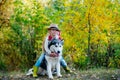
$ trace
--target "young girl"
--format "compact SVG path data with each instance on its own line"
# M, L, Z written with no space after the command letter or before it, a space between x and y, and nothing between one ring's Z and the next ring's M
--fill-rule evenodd
M33 67L33 77L38 77L37 73L38 71L38 67L40 67L42 63L42 62L45 58L45 54L47 53L50 55L48 56L54 57L58 56L56 54L51 52L48 47L49 42L54 38L56 38L61 39L60 35L60 31L57 25L55 24L51 24L49 28L48 29L48 33L46 37L44 42L43 43L43 52L39 58L36 62L34 66ZM64 59L62 58L61 57L60 63L62 67L63 67L65 71L71 73L72 71L68 68L66 63Z

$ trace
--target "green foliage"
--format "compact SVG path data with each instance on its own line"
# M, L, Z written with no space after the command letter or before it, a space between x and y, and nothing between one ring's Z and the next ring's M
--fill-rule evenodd
M3 54L0 54L0 68L1 70L5 70L6 69L5 60Z
M46 27L47 27L52 23L57 23L61 29L62 37L65 41L63 55L68 62L73 62L76 66L80 68L99 67L113 67L120 68L120 48L119 44L120 40L120 24L119 26L120 20L120 6L118 1L116 0L112 1L108 0L100 0L102 1L96 0L56 0L46 1L46 3L43 3L39 1L33 0L28 0L24 1L20 0L13 0L15 1L11 2L12 5L14 9L12 16L11 14L10 17L9 25L7 21L3 24L8 24L7 26L3 25L5 26L0 27L1 31L0 32L0 51L1 55L0 60L0 68L2 69L8 67L5 65L11 65L6 69L10 69L11 67L15 69L22 67L23 68L32 67L35 62L37 57L41 54L42 50L42 44L44 37L45 36L47 32ZM1 19L3 17L0 17L0 21ZM7 58L8 60L5 59Z
M10 36L15 34L10 30L12 29L9 28L1 28L1 32L0 30L1 33L0 40L1 38L0 45L1 43L0 48L0 54L1 52L0 57L0 65L3 67L0 69L7 69L5 70L13 69L17 69L19 67L19 63L17 62L21 62L20 58L22 58L16 53L20 53L19 52L16 46L13 45L13 44L15 40Z
M11 27L14 32L16 35L16 37L12 36L12 37L17 38L14 40L16 40L14 44L14 46L16 46L19 50L21 55L24 56L25 56L23 60L26 60L21 64L25 64L22 66L32 66L34 63L34 61L36 57L36 55L40 53L41 51L42 40L44 35L43 33L45 33L44 26L48 24L49 22L50 24L50 20L43 14L43 7L38 3L34 0L31 2L32 1L27 1L27 6L24 2L17 0L16 2L15 0L15 5L17 5L14 12L16 14L11 17Z

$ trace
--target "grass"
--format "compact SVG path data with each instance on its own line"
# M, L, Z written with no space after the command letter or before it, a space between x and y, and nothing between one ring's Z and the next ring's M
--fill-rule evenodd
M120 69L108 69L100 68L98 69L94 68L96 69L82 70L73 70L78 73L76 75L72 74L66 74L62 69L62 73L63 77L58 79L58 78L55 77L57 76L53 76L57 79L54 80L120 80ZM19 78L21 80L20 78L22 78L22 80L37 80L31 77L25 76L25 73L27 72L14 71L12 72L5 72L3 75L3 72L0 72L0 80L2 80L3 76L4 78L8 78L4 80L7 80L8 79L8 80L12 78L13 79L18 79ZM47 76L41 76L37 79L40 80L47 80L48 79Z
M89 69L91 70L84 71L80 71L81 76L81 80L118 80L116 79L120 78L120 69Z

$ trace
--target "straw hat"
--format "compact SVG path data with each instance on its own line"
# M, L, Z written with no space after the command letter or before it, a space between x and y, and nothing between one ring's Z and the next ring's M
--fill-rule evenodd
M55 30L60 31L60 29L59 29L57 24L50 24L49 28L47 29L50 30Z

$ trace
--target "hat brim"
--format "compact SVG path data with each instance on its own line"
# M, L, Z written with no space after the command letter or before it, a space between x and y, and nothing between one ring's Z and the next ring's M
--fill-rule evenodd
M49 30L53 30L60 31L58 28L54 27L50 27L50 28L47 29Z

